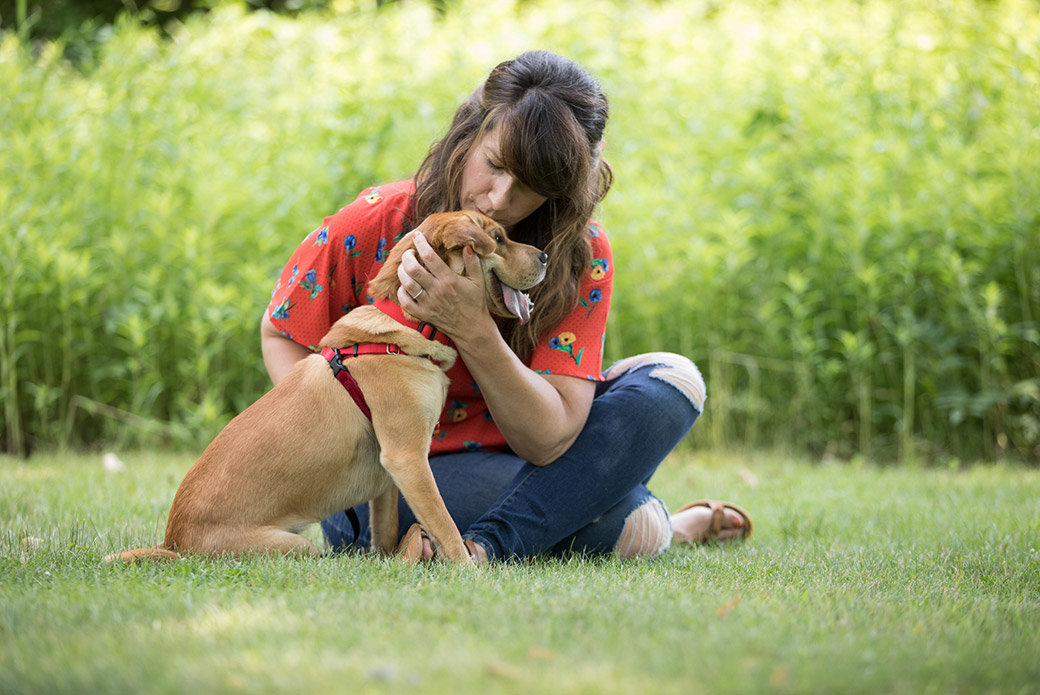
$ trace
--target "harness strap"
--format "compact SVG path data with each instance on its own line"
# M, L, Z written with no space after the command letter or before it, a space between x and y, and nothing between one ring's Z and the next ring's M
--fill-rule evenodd
M435 339L438 333L438 329L430 323L420 322L416 329L426 338L431 341Z
M356 357L361 355L382 354L405 354L398 345L394 344L380 343L362 343L360 344L355 344L346 348L340 348L340 354L344 357Z
M408 355L397 344L379 343L361 343L338 349L327 347L322 349L321 354L329 363L337 380L343 385L367 418L371 421L371 413L360 387L342 362L344 358L375 354ZM402 308L387 299L374 301L376 307L395 320L418 331L426 339L452 346L452 341L431 324L410 322L404 317ZM437 362L429 355L419 355L429 359L436 364Z
M371 421L372 415L360 387L342 362L343 358L356 357L362 355L376 354L407 355L398 345L382 343L360 343L345 348L335 349L326 346L321 352L322 357L328 361L335 377L344 387L367 418ZM438 335L443 336L437 341L451 346L451 340L430 323L410 325L428 340L436 340ZM378 300L376 304L383 303L379 308L405 325L409 325L399 307L388 300ZM360 535L360 521L355 510L351 508L344 511L352 528L356 544ZM429 355L422 355L435 362Z
M345 388L366 417L371 421L372 415L365 398L359 386L342 362L342 352L347 350L336 350L326 346L322 351L322 357L328 361L335 377Z
M353 532L354 544L357 545L359 540L360 532L360 520L354 508L348 508L345 512L347 518L351 526Z

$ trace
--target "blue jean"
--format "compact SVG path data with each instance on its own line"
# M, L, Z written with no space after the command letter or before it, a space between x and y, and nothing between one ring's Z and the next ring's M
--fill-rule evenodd
M573 552L604 555L612 551L630 513L654 497L646 485L659 465L688 432L703 410L704 386L696 367L684 358L666 353L653 353L623 360L604 372L606 380L598 383L588 421L570 449L551 464L539 468L508 452L470 451L430 457L431 468L448 511L464 536L484 546L490 558L504 559ZM369 546L368 504L356 507L361 529L357 538L344 512L333 515L320 524L333 550ZM416 521L402 496L399 506L400 534Z

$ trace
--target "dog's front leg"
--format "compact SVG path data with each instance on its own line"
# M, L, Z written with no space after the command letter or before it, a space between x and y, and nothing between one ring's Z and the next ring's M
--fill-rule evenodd
M454 563L469 564L471 560L456 526L446 509L431 471L427 457L424 453L401 456L395 456L393 452L385 452L381 457L383 465L390 471L406 500L419 521L431 537L439 555Z
M399 490L392 482L386 491L369 501L370 511L371 549L383 555L390 555L395 550L397 543L399 521L398 520L398 502Z
M458 529L447 510L437 487L428 459L431 438L444 397L444 389L417 389L416 382L424 378L422 370L414 370L399 388L392 389L384 387L370 389L366 394L373 417L373 425L380 448L379 462L390 476L420 523L431 537L439 556L459 565L472 563ZM409 413L409 417L402 417L401 413ZM388 357L392 361L400 358Z

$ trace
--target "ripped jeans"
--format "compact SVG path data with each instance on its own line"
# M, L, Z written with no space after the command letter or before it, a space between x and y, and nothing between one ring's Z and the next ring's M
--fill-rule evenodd
M630 514L649 501L658 501L646 486L657 467L687 433L703 410L705 396L704 381L693 362L672 353L651 353L621 360L604 373L605 381L599 383L586 425L570 449L551 464L539 468L508 452L471 451L440 455L429 460L447 509L464 537L483 545L491 559L523 558L548 553L556 555L572 551L590 554L611 554ZM355 508L361 523L357 538L345 513L334 514L320 524L332 550L369 546L368 507L366 503ZM400 535L416 520L402 497L399 505Z

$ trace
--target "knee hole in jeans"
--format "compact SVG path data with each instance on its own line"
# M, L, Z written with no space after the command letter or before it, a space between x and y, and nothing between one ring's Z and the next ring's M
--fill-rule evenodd
M686 357L674 353L657 352L638 355L620 360L609 368L605 374L607 379L613 379L629 371L647 366L653 367L650 376L669 384L686 397L699 413L703 411L706 398L706 389L703 377L695 364Z
M614 553L619 559L650 558L658 556L670 547L672 536L672 527L668 513L661 501L656 499L650 499L637 508L626 518L624 526L615 546Z

